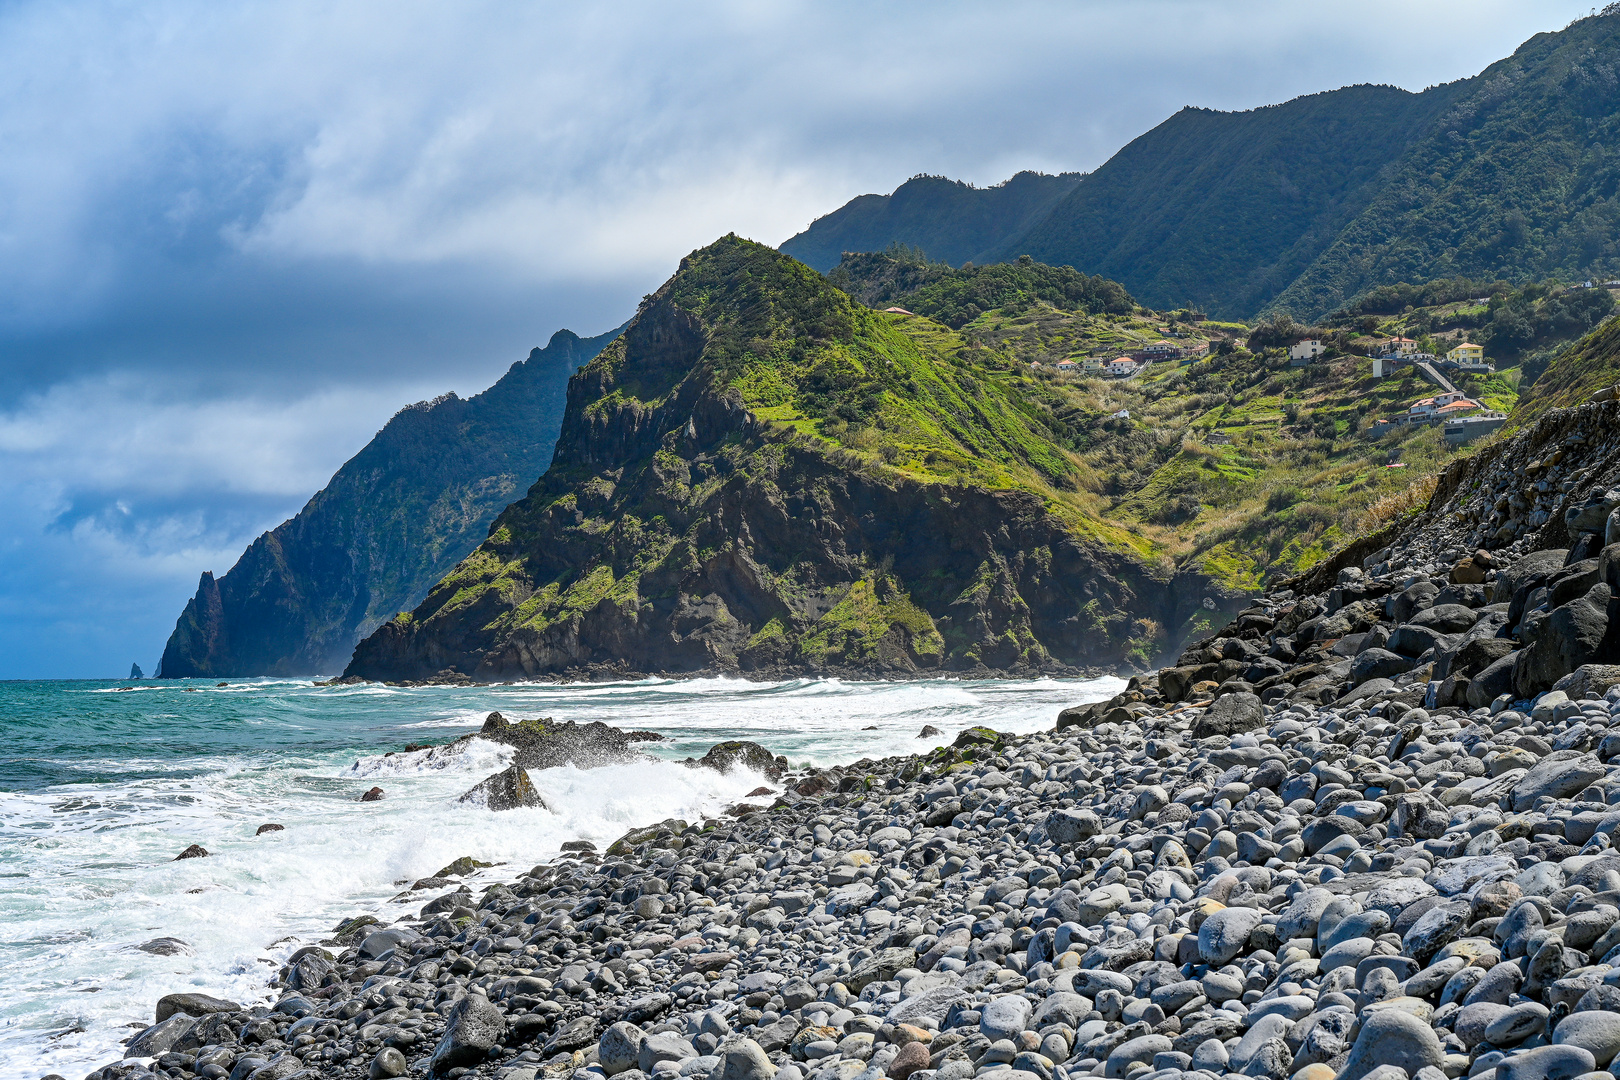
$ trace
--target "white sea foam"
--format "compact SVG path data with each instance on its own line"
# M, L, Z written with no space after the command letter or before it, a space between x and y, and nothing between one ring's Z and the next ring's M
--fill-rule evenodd
M474 688L311 687L290 681L158 686L140 695L139 721L119 737L207 728L237 741L228 752L210 752L199 735L194 752L89 753L54 761L59 774L83 779L0 795L0 922L8 962L0 966L0 1080L30 1080L52 1070L72 1078L119 1056L131 1021L150 1020L156 999L166 993L194 989L246 1002L264 1001L273 967L297 946L321 939L343 918L364 913L395 920L433 894L394 902L402 887L464 855L499 864L488 877L514 877L576 838L605 845L634 825L715 815L767 781L745 770L727 776L667 760L698 755L721 738L752 738L795 761L824 764L927 750L977 722L1020 733L1050 727L1057 709L1117 693L1121 681L847 683L829 679L766 683L705 679ZM596 769L554 768L530 774L551 809L498 812L456 802L462 792L511 761L511 749L474 738L465 753L436 761L429 752L379 753L412 740L420 727L472 732L491 708L517 719L542 716L659 731L672 741L641 744L647 759ZM192 955L154 956L134 947L165 935L186 941ZM192 842L208 848L208 858L172 861ZM359 804L357 794L374 784L385 788L384 800ZM916 738L923 723L942 729L936 739ZM254 835L268 821L285 830Z

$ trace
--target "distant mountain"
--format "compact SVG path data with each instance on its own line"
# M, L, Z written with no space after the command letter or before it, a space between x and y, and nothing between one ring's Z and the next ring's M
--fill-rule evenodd
M395 612L417 605L430 587L484 539L491 521L548 467L560 428L569 377L619 334L617 330L587 340L563 329L484 392L465 400L452 393L402 409L294 518L257 538L223 578L205 571L165 648L157 676L165 678L319 674L341 672L357 642Z
M994 217L1002 237L977 246L990 203L939 178L911 182L887 198L866 195L820 220L782 249L825 271L837 249L872 252L903 242L951 264L1008 261L1022 255L1116 280L1146 305L1163 310L1190 307L1223 317L1247 317L1274 309L1315 320L1378 285L1458 276L1523 281L1620 277L1620 7L1611 6L1556 33L1541 33L1476 77L1412 93L1394 87L1358 85L1236 114L1188 107L1131 143L1096 171L1073 179L1071 189L1019 228L1009 212Z
M1069 173L1053 176L1026 170L995 186L983 188L937 176L915 176L889 195L865 194L815 221L804 231L782 244L780 250L825 273L837 265L843 252L879 251L897 242L920 248L933 258L959 266L1025 232L1076 187L1083 174Z
M1026 232L979 259L1003 261L1025 254L1052 265L1066 265L1118 280L1150 308L1194 307L1222 317L1240 317L1259 311L1306 270L1378 191L1382 175L1458 93L1450 86L1416 95L1395 87L1359 85L1242 113L1186 108L1122 149Z
M1562 32L1539 34L1473 79L1423 95L1443 94L1447 107L1398 160L1369 205L1350 222L1304 274L1277 296L1276 304L1311 313L1370 286L1398 280L1420 280L1456 274L1526 280L1620 276L1620 9L1611 4L1604 13L1575 22Z

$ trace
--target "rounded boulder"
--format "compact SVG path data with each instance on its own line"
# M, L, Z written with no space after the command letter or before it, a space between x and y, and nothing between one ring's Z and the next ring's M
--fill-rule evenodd
M1216 912L1204 920L1198 931L1198 947L1201 960L1206 964L1217 967L1227 964L1245 949L1250 935L1261 923L1262 913L1253 908L1229 907Z
M1369 1015L1364 1018L1360 1032L1339 1075L1339 1080L1361 1080L1380 1066L1393 1065L1411 1075L1428 1066L1439 1068L1444 1060L1444 1052L1436 1033L1427 1023L1403 1011L1391 1010Z

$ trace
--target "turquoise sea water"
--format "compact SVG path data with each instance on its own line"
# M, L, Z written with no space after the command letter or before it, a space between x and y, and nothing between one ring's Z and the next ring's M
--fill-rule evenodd
M1060 708L1118 693L1121 680L869 683L806 680L778 683L706 680L458 688L313 687L308 680L0 683L0 1080L60 1073L72 1080L122 1054L120 1042L165 993L193 989L248 1002L266 998L265 981L281 958L356 913L395 919L416 905L393 901L401 886L466 855L501 864L488 875L516 874L552 855L568 839L609 843L635 824L715 814L766 781L756 774L723 775L673 764L724 739L750 738L798 763L832 764L930 749L973 723L1021 733L1050 727ZM442 742L474 729L496 709L513 720L543 716L657 731L671 741L645 745L645 761L584 771L566 767L530 773L552 809L493 813L456 801L473 784L509 763L507 750L485 742L444 769L381 755L411 742ZM160 936L179 939L187 952L162 957L135 948ZM173 861L194 842L210 851L209 858ZM374 785L385 788L382 802L358 803L358 795ZM916 738L925 723L941 729L939 738ZM257 826L271 821L286 828L256 837Z

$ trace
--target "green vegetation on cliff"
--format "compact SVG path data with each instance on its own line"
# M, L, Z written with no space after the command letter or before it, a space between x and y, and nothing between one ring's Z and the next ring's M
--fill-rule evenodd
M479 679L529 677L601 666L642 671L1032 671L1141 658L1162 645L1200 605L1208 581L1199 573L1177 586L1151 538L1103 519L1083 463L1056 440L1047 414L1027 400L1028 374L1002 353L927 319L872 311L796 260L731 236L688 256L675 276L645 302L626 333L574 378L555 460L527 497L504 511L485 543L433 589L408 620L385 625L357 649L351 674L420 680L450 668Z
M1560 33L1540 33L1472 79L1443 88L1446 107L1404 154L1390 157L1394 167L1372 201L1339 234L1306 272L1275 298L1276 306L1306 313L1322 311L1376 284L1459 275L1513 280L1606 278L1620 275L1620 83L1614 68L1620 57L1620 10L1611 5L1598 15L1576 21Z
M1512 417L1520 426L1535 419L1550 409L1571 407L1586 402L1594 391L1620 384L1620 319L1610 319L1578 342L1560 352L1522 396Z
M1369 426L1435 390L1414 373L1375 381L1368 361L1345 348L1331 347L1326 361L1292 367L1282 346L1306 335L1306 328L1251 327L1199 320L1188 312L1158 313L1125 304L1128 314L1036 298L1028 288L1010 293L1007 307L986 309L961 326L959 336L989 378L1005 388L1035 425L1075 462L1075 482L1092 495L1088 513L1186 571L1201 571L1236 593L1307 568L1377 522L1413 480L1444 462L1449 455L1436 429L1411 427L1373 440ZM916 252L892 251L848 257L829 277L859 296L923 313L938 276L919 271ZM1191 353L1186 362L1157 363L1129 379L1108 378L1056 368L1057 363L1126 354L1165 338ZM1433 307L1404 311L1395 317L1370 319L1358 311L1345 328L1316 330L1339 345L1367 342L1433 316L1435 332L1455 333ZM1005 274L1037 282L1054 269L1022 262L950 272L954 275ZM902 320L909 334L951 336L943 327L919 317ZM1483 397L1496 383L1460 380ZM1499 389L1510 407L1515 393L1506 382ZM905 281L917 291L907 294L890 283Z

